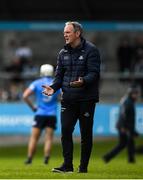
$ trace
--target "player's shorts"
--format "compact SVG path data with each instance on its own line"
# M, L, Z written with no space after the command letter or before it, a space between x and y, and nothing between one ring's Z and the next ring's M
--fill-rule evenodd
M43 129L49 127L54 129L55 131L56 127L56 120L57 122L56 116L44 116L36 115L34 119L33 125L31 126L36 127L40 129Z

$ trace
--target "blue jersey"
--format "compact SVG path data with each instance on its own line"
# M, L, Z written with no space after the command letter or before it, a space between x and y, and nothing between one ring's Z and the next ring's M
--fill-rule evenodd
M58 91L51 96L47 96L42 93L43 90L42 85L48 85L48 86L52 84L53 78L49 77L43 77L41 78L37 80L36 80L30 84L29 89L30 89L35 93L37 104L37 110L35 114L36 115L51 116L55 116L57 111L57 102L59 91Z

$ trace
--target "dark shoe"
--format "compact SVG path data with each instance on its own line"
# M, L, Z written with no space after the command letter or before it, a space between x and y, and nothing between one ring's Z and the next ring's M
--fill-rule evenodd
M87 173L87 171L88 173L87 168L83 168L79 167L78 169L78 173Z
M102 158L105 163L109 163L110 159L106 156L103 156Z
M24 163L27 165L33 164L32 163L32 159L28 158Z
M61 173L72 173L73 171L73 167L68 167L63 164L62 166L55 168L52 169L52 172Z
M49 157L45 157L44 162L44 164L48 164L49 160Z
M128 161L130 163L135 163L137 162L133 159Z

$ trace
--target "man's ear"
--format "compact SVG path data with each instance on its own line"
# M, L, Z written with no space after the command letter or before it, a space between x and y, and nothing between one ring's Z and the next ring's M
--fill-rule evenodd
M76 37L80 37L80 33L81 35L80 31L76 31Z

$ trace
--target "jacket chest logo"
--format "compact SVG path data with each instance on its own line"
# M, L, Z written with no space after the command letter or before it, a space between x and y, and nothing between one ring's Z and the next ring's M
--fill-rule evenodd
M84 59L82 55L80 55L79 58L79 60L83 60Z

